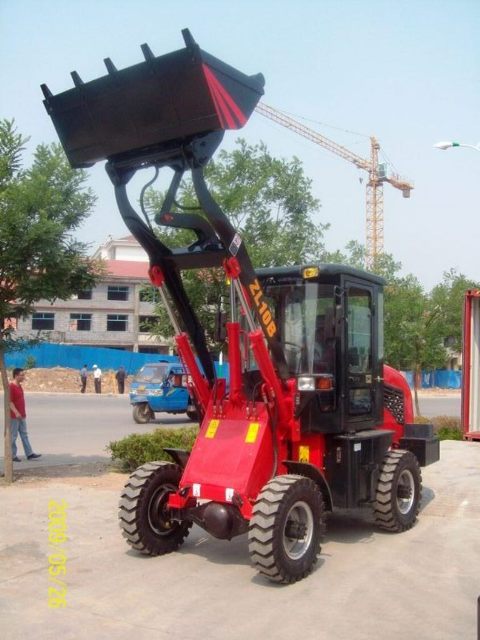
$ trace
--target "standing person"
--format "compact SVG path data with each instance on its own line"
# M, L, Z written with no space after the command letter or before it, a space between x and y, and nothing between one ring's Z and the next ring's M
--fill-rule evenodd
M117 383L118 392L119 394L123 394L125 389L125 383L126 373L125 369L123 365L121 365L115 375L115 376Z
M100 368L95 364L93 366L93 372L95 391L97 394L101 394L101 386L102 372Z
M10 407L12 446L12 455L14 463L22 461L17 455L17 448L16 444L17 436L20 435L26 458L29 460L41 457L41 454L34 453L28 438L26 419L26 411L24 394L22 383L25 379L25 373L23 369L16 367L13 371L13 381L9 384L10 396Z
M88 376L88 369L86 364L85 363L80 371L81 389L81 393L85 393L86 389L87 382Z

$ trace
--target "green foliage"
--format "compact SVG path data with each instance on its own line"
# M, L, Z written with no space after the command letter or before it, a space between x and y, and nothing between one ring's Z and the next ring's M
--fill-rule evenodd
M437 333L441 335L445 344L454 351L460 351L462 343L462 317L464 294L469 289L476 289L480 287L480 283L467 278L462 274L457 273L456 269L454 269L444 272L442 282L435 286L432 291L430 297L432 308L437 311L434 323L434 327Z
M345 251L338 250L331 252L324 251L322 255L322 262L348 265L358 269L365 269L365 260L366 254L365 247L356 241L353 240L348 242L345 248Z
M6 188L15 175L19 173L21 166L21 154L24 149L23 145L29 140L24 138L18 133L17 133L14 126L14 122L2 119L0 122L0 193Z
M446 440L456 440L463 441L463 433L461 429L454 427L444 427L437 429L436 434L441 441Z
M443 415L429 418L423 416L417 416L415 419L415 423L420 424L432 424L433 426L434 434L441 440L463 440L463 432L460 419L455 416L450 416Z
M311 181L305 175L300 161L296 158L285 160L272 157L264 144L250 145L241 139L237 141L237 148L230 152L221 150L215 159L205 168L205 178L211 192L245 242L254 267L283 266L317 261L324 251L323 235L328 226L314 221L313 216L318 213L320 204L311 194ZM208 341L212 344L213 340L215 311L219 309L221 296L229 295L225 287L223 270L200 270L183 273L184 285L202 324L206 329ZM191 231L170 229L163 227L158 230L158 236L169 247L188 246L196 239ZM187 178L182 184L177 198L181 207L194 208L198 206L191 181ZM164 195L149 189L145 201L147 211L152 214L160 210ZM165 336L171 335L171 329L165 312L160 305L158 311L160 320L158 332Z
M31 369L36 367L36 360L34 356L32 355L27 356L27 357L25 361L24 368L27 369Z
M417 415L414 419L414 423L419 424L431 424L431 418L425 417L427 416Z
M429 297L415 276L409 275L392 279L385 287L385 348L386 360L393 366L399 369L408 369L416 371L423 369L435 369L443 366L446 359L446 354L438 324L433 324L436 314L432 307Z
M166 448L175 448L190 451L192 448L199 431L198 427L194 426L190 427L175 429L156 429L154 432L145 434L132 434L118 441L110 442L106 450L111 452L112 459L120 464L123 470L130 471L134 470L139 466L147 462L161 460L166 460L170 461L173 459L162 449Z
M52 301L58 298L65 299L78 290L92 287L102 272L101 266L86 257L87 245L74 240L72 234L87 217L95 201L93 193L85 187L86 173L70 169L60 145L39 145L35 151L32 166L26 170L21 168L21 157L25 140L15 130L13 121L0 120L0 282L0 327L4 327L4 319L22 317L31 313L34 303L41 299ZM0 346L4 351L13 346L14 336L11 328L2 332Z

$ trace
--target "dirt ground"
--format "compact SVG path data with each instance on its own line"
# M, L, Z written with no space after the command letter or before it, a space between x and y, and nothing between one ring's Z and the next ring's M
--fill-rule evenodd
M34 368L26 370L26 379L23 385L26 392L56 392L79 393L81 387L80 382L79 371L74 369L58 367L51 368ZM102 393L117 393L117 388L115 378L115 372L111 371L102 371ZM86 393L94 393L93 373L90 371L87 383ZM132 377L130 375L125 382L125 392L128 393ZM9 372L9 379L11 379L11 372Z
M80 393L80 384L79 371L74 369L58 367L51 368L34 368L26 370L26 380L23 386L26 392L57 392ZM117 393L117 390L114 371L103 371L102 380L102 393ZM443 395L458 394L460 390L434 388L432 389L423 389L419 390L419 394L435 395L439 394ZM93 373L89 371L86 393L94 393ZM129 392L130 384L133 377L129 376L125 382L125 393ZM11 372L9 372L9 380L11 377Z
M111 462L98 462L92 463L62 465L27 469L15 473L15 485L22 484L31 487L41 487L54 482L80 487L119 491L125 484L128 478L128 474L118 471ZM4 478L0 478L0 487L5 485Z

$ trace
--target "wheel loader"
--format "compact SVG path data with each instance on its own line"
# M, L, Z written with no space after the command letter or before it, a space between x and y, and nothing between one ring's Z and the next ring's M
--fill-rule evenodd
M439 459L439 445L430 425L414 425L411 393L403 376L383 362L383 279L347 266L319 263L254 269L242 237L210 193L203 172L227 131L244 127L264 91L263 75L246 75L201 49L185 28L183 49L156 57L147 44L141 46L145 60L121 71L107 58L106 75L86 83L73 71L74 88L55 95L43 84L44 101L72 168L88 167L104 159L123 221L148 254L150 281L158 289L173 326L178 353L192 380L191 389L201 421L199 433L191 451L167 449L172 461L149 462L134 471L122 493L119 510L120 526L129 545L140 553L155 556L178 550L194 523L221 540L247 533L252 564L265 578L276 583L293 583L310 574L318 558L327 514L335 509L366 507L373 510L376 525L387 532L402 532L414 526L420 506L422 487L420 468ZM229 383L217 376L204 332L182 282L182 271L202 268L223 269L230 284L230 306L226 332L228 347ZM162 227L193 230L195 239L189 246L172 249L159 240L149 216L138 214L128 198L127 185L137 170L170 170L172 180L153 222ZM181 210L175 200L184 175L190 174L201 211Z

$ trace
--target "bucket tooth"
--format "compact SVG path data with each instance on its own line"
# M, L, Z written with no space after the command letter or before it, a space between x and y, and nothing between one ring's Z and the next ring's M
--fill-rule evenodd
M84 84L77 71L72 71L71 74L72 79L74 83L75 87L79 87L83 85Z
M197 44L194 39L189 29L187 28L186 28L181 31L185 44L186 48L191 49L192 49L197 46Z
M141 45L141 49L143 53L145 60L148 61L155 59L155 57L148 44L146 43L145 43Z
M52 97L53 97L53 95L46 84L41 84L41 89L44 96L47 101Z
M104 61L105 65L109 74L112 75L116 73L117 71L117 69L112 61L109 57L108 57L104 59Z

